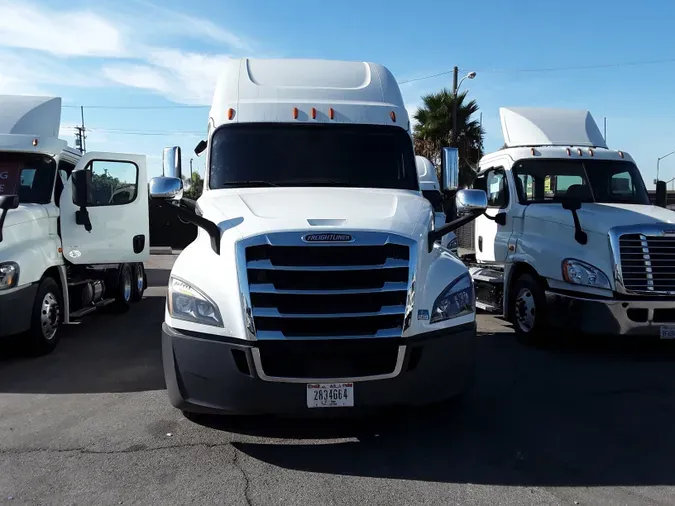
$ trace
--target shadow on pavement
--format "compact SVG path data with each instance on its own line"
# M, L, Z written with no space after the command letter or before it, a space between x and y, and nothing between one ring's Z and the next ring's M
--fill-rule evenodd
M165 297L147 297L133 305L126 314L95 313L84 318L79 325L63 327L60 342L56 350L49 355L35 358L22 356L20 346L3 347L0 357L0 393L37 393L52 394L75 393L131 392L163 389L165 385L161 360L161 324L164 315Z
M241 452L266 463L288 469L341 475L441 482L526 486L587 486L674 485L675 475L670 464L675 450L675 432L671 428L675 413L675 354L671 347L605 343L604 355L595 349L602 341L592 345L586 342L565 348L541 350L522 347L509 334L497 333L481 336L479 369L475 388L461 404L450 403L434 410L401 411L367 419L349 420L234 419L224 422L221 429L282 441L233 442ZM316 439L338 439L318 444Z

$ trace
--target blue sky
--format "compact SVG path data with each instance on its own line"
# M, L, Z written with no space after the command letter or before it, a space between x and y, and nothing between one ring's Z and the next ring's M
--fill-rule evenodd
M545 106L590 109L600 126L607 116L609 146L631 152L651 188L658 157L675 149L675 50L672 40L675 3L662 0L644 0L638 3L621 0L566 1L494 0L451 2L444 0L343 0L339 2L250 0L195 0L191 2L139 0L100 0L96 2L41 0L0 0L0 93L41 94L63 96L62 137L74 144L72 126L80 122L79 105L118 107L158 107L154 109L85 108L88 149L147 153L151 174L159 174L162 146L182 145L186 167L192 149L206 129L208 106L220 63L230 57L304 57L376 61L389 67L400 81L446 72L454 66L478 72L476 79L463 84L482 109L486 151L497 150L502 143L498 117L499 106ZM414 111L422 95L452 84L448 74L401 85L408 109ZM675 178L675 154L661 162L662 179ZM194 167L203 171L203 159L194 157Z

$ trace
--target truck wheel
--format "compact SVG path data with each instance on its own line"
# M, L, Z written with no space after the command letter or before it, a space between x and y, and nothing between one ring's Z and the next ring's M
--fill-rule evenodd
M117 285L115 293L115 309L119 312L125 312L129 309L132 298L133 286L134 285L132 267L128 264L124 264L119 268L118 275Z
M516 281L510 296L510 310L511 318L517 338L523 343L529 345L542 345L545 331L546 313L546 301L543 289L538 281L530 274L523 274Z
M141 300L143 296L145 288L145 273L144 266L141 262L133 265L133 283L131 299L133 302L137 302Z
M63 320L62 310L63 312L62 294L59 286L53 278L46 277L40 282L34 302L32 314L31 325L28 335L28 340L29 352L34 356L44 355L52 352L56 347L60 338L58 328Z

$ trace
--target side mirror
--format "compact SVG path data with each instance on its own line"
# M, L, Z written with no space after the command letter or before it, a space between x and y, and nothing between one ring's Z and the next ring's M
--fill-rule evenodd
M181 178L161 176L159 177L155 177L150 180L148 184L148 188L149 196L154 199L171 200L180 200L183 195L183 182Z
M581 209L582 205L581 201L577 199L573 198L562 198L561 202L563 209L571 211L576 211L580 209Z
M667 185L665 181L656 180L656 194L655 205L663 208L667 208Z
M0 195L0 210L6 211L18 208L19 203L19 199L18 195Z
M463 189L458 191L455 197L457 215L459 216L474 215L478 213L483 212L487 209L487 194L483 190L471 189Z
M194 149L195 154L198 156L207 148L207 142L203 140L200 140L200 141Z
M457 190L459 187L459 154L457 148L445 147L442 148L441 167L441 174L443 190L448 192Z
M86 207L91 200L92 174L91 170L78 170L73 172L71 178L74 190L73 196L74 204L80 207Z
M182 167L181 148L177 146L163 148L163 176L181 179L182 175Z
M18 195L0 195L0 243L3 239L2 230L4 223L8 210L15 209L19 206L19 199Z

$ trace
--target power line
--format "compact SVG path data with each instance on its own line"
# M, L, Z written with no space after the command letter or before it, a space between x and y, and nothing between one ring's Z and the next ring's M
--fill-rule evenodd
M143 131L119 129L91 128L86 130L95 132L116 134L150 136L191 135L198 136L203 135L203 132L193 131Z
M615 68L672 63L675 63L675 57L663 59L635 61L631 62L615 63L595 64L571 66L551 67L529 68L471 68L472 71L490 73L528 73L561 72ZM211 105L177 105L143 106L107 105L94 104L82 106L81 105L62 105L63 108L78 108L124 110L159 110L182 109L192 110L209 109ZM451 74L454 69L450 69L441 72L403 80L396 82L399 84L405 84L418 81L430 79L441 76ZM463 71L468 69L459 69Z
M671 63L675 63L675 58L670 58L666 59L638 61L619 63L595 64L574 66L556 67L528 68L494 68L490 69L470 68L471 71L490 73L490 72L499 73L524 73L547 72L559 72L583 70L589 70L624 67ZM402 84L429 79L450 74L454 71L451 69L437 73L399 81L398 84ZM459 69L463 71L467 71L470 69Z

